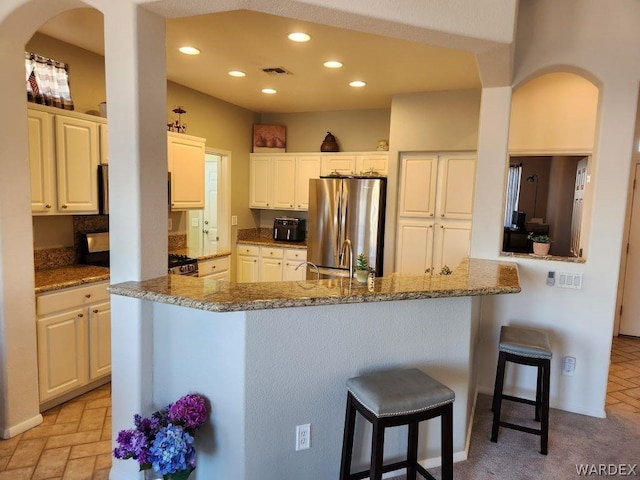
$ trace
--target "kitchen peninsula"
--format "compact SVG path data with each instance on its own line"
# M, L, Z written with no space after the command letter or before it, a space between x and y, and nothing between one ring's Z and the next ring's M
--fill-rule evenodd
M468 258L450 275L392 275L376 279L372 286L346 280L330 280L240 284L173 275L140 282L125 282L109 287L112 294L148 300L153 311L153 403L161 406L190 391L205 394L212 404L211 424L197 440L198 462L194 480L210 478L316 479L337 477L340 462L346 379L368 371L409 366L419 367L457 392L454 407L454 449L456 461L466 458L466 444L470 431L475 398L475 356L478 340L479 297L485 295L516 293L521 291L516 264ZM439 425L423 425L419 458L436 462L439 455ZM294 451L295 426L311 422L311 449L299 452ZM391 430L385 442L390 456L402 455L406 441L404 432ZM353 465L366 463L368 450L357 441Z

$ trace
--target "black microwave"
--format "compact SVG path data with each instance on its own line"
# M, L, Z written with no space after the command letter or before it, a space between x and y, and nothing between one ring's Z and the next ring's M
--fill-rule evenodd
M279 241L300 242L305 240L306 228L306 223L305 219L285 217L276 217L274 221L273 234L273 239Z

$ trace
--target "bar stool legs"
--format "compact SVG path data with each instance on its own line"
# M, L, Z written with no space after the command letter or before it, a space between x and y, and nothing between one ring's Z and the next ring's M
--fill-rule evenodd
M548 448L549 406L550 380L550 365L552 354L548 334L544 332L530 329L510 326L502 326L500 331L499 354L492 405L493 419L491 441L496 443L500 427L508 428L541 436L541 441L540 453L546 456ZM527 399L503 394L505 369L507 362L537 367L536 390L535 401ZM541 423L539 430L507 422L501 421L501 412L502 400L507 400L535 406L535 420Z

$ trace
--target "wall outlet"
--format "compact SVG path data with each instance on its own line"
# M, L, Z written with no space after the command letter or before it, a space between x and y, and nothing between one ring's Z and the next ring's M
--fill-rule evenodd
M168 231L171 231L172 229L172 219L170 218L168 218Z
M576 357L566 356L564 358L563 356L562 369L562 375L569 376L573 376L575 371L576 361Z
M296 439L295 450L297 451L311 448L310 447L311 439L311 435L310 424L300 425L296 426Z
M194 227L198 227L199 225L199 219L196 217L195 217L191 219L191 226Z
M555 272L551 271L549 271L547 275L547 277L546 282L547 286L553 286L555 283Z
M234 226L238 224L238 220L237 216L233 215L232 217L231 215L231 225Z

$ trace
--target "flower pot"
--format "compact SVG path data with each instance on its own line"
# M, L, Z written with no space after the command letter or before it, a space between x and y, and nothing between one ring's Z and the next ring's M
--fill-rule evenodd
M366 283L368 278L368 274L369 274L368 270L356 270L356 278L359 283Z
M548 255L550 247L550 243L540 243L534 242L533 245L533 253L536 255L544 256Z

